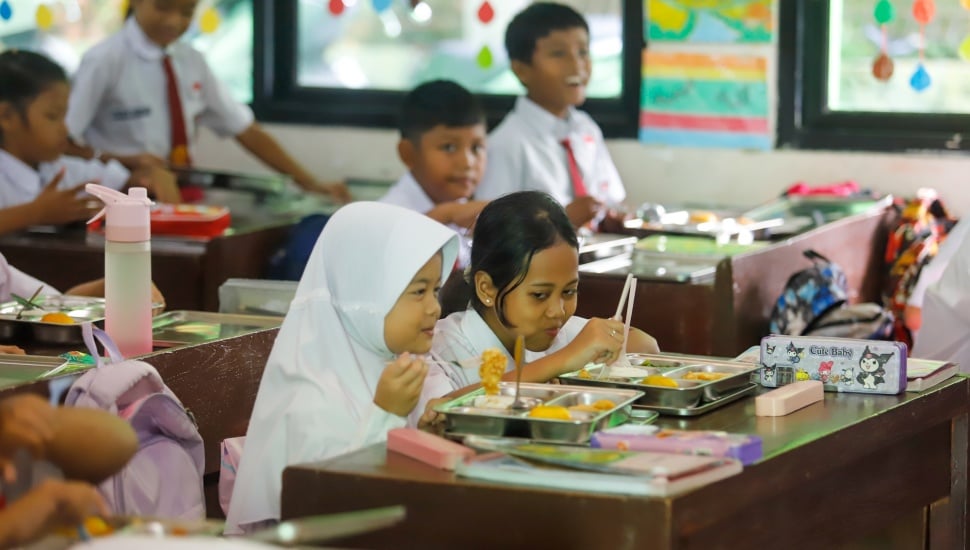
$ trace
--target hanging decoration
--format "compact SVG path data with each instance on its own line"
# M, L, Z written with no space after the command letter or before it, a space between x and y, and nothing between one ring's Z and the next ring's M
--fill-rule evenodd
M336 16L340 16L344 11L345 7L344 0L329 0L328 5L328 9L332 15Z
M913 4L912 11L913 17L920 24L919 43L919 60L916 69L910 79L910 86L915 90L919 92L923 91L931 85L932 80L928 72L925 67L925 47L926 35L925 31L926 27L935 15L935 5L934 0L915 0Z
M128 0L122 0L120 4L120 11L122 19L124 19L127 17L128 13L129 4Z
M480 5L476 13L477 18L482 25L488 25L494 20L495 14L494 8L488 0L484 0ZM481 47L475 61L479 67L484 70L492 68L494 61L492 51L487 43Z
M373 7L375 11L379 14L391 7L392 0L372 0Z
M480 21L484 24L488 24L493 20L494 16L494 10L490 3L486 0L481 4L477 12L477 15Z
M487 69L491 67L493 63L493 56L491 51L488 45L484 45L481 49L476 57L476 61L479 66L483 69Z
M13 14L11 5L8 0L3 0L0 4L0 20L5 21L9 21Z
M216 32L221 22L219 11L213 7L208 7L202 14L199 20L199 28L202 33L209 34Z
M888 26L895 18L895 8L890 0L878 0L874 10L874 17L881 30L882 36L880 49L880 53L873 63L872 74L876 79L884 82L890 79L894 70L894 64L888 53Z
M39 4L36 10L35 19L38 30L47 31L53 26L54 20L53 14L50 8L45 4Z
M959 55L966 61L970 61L970 34L964 38L959 47L958 50ZM970 11L970 0L960 0L961 7L965 10Z

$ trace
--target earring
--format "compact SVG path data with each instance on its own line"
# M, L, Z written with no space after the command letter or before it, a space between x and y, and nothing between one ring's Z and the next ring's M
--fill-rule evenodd
M484 301L485 304L487 305L491 305L491 299L486 298Z

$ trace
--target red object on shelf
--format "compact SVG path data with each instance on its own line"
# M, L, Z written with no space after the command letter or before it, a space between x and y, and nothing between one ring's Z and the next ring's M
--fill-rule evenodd
M816 186L810 186L806 183L800 182L793 185L786 190L784 196L805 195L825 195L845 197L849 197L858 194L860 190L859 186L853 181L845 181L845 182Z
M220 236L230 226L231 218L229 209L221 206L156 204L152 208L150 215L151 229L151 235L164 236L210 237ZM98 220L88 225L90 231L103 231L102 220Z

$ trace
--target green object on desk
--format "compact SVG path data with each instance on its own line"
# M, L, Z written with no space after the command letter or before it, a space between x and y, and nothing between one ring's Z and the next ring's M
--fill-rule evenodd
M756 241L750 244L740 244L736 242L729 242L721 245L713 239L705 237L670 235L652 235L638 241L635 248L639 251L682 255L701 256L727 257L764 248L770 244L766 242Z

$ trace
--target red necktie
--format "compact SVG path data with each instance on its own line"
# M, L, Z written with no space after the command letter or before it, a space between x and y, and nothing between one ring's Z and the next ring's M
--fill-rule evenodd
M169 155L169 160L174 166L187 167L191 165L191 159L188 149L188 139L178 85L178 81L173 69L170 57L166 54L163 58L163 66L166 77L166 86L171 132L171 147Z
M567 138L561 142L566 151L570 178L574 194L574 198L584 197L588 195L583 179L582 175L575 158L569 139Z

